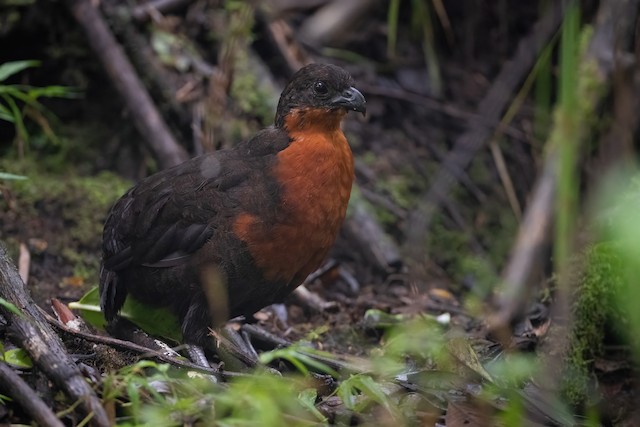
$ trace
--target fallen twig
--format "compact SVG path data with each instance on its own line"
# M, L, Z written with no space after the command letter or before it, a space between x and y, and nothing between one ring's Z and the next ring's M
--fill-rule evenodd
M373 0L351 0L349 1L332 1L327 3L321 7L312 15L305 20L299 31L299 37L305 42L317 47L329 44L337 44L344 43L348 38L347 36L354 33L354 24L362 20L367 11L379 3Z
M477 120L482 122L485 126L498 127L506 135L519 140L527 140L523 132L507 124L503 124L498 120L491 120L490 118L482 116L481 112L473 113L460 108L452 104L444 102L400 88L369 84L366 82L359 82L358 86L366 96L376 96L413 104L422 106L431 110L461 121L468 121Z
M28 283L30 266L31 257L30 252L28 248L24 243L20 243L19 248L19 253L18 268L20 277L23 283L26 284Z
M526 285L531 283L529 279L544 249L550 228L557 177L557 154L556 150L550 150L546 158L543 171L538 179L519 231L511 258L504 271L502 280L503 284L498 303L499 310L489 318L490 330L510 330L511 321L522 313L523 309L529 298L531 292ZM511 336L508 332L504 337Z
M191 0L152 0L138 5L132 10L132 15L137 21L144 22L150 19L154 13L165 13L176 9L191 3Z
M46 403L29 386L15 371L4 362L0 362L0 386L4 392L13 399L22 407L26 414L32 417L40 426L59 427L64 427L64 425L56 416Z
M356 243L361 248L361 253L367 255L367 261L379 271L389 273L396 272L400 270L403 264L399 249L393 241L385 232L377 220L371 212L371 208L360 198L352 198L351 205L351 210L343 228L347 232L349 240Z
M134 69L103 19L100 13L91 0L68 0L67 4L76 19L87 35L89 43L100 60L133 117L135 125L162 168L166 168L181 163L188 158L186 151L176 142Z
M453 147L442 163L432 182L430 189L410 215L405 228L407 237L405 246L408 253L417 258L424 253L425 235L429 229L433 216L444 199L451 193L451 189L457 182L457 171L466 169L475 155L489 139L493 131L486 123L498 123L514 91L530 70L542 50L554 35L562 22L565 10L570 0L562 0L553 3L548 11L534 27L531 33L521 40L512 58L505 63L485 96L477 107L477 118L472 118L467 131L457 138Z
M540 254L549 229L554 207L553 201L557 183L558 155L555 148L561 143L566 143L563 132L563 123L558 123L551 132L545 165L524 218L516 243L513 254L504 272L497 313L489 318L489 327L503 337L509 336L510 326L517 319L528 300L531 290L529 278ZM633 37L635 18L640 8L640 0L612 0L601 4L594 33L586 53L582 60L577 90L582 106L576 124L578 140L571 142L582 147L590 134L586 131L595 124L590 119L611 90L611 76L615 68L616 56L616 47L626 46ZM560 296L558 300L568 301L568 295ZM620 22L620 16L626 18Z
M83 410L88 414L93 413L92 423L97 426L109 426L109 421L100 400L90 386L85 380L77 366L66 351L60 339L49 326L37 306L28 294L15 266L10 259L4 246L0 242L0 295L20 310L20 315L0 305L0 313L7 319L10 336L15 343L27 351L36 366L46 374L51 381L64 391L72 399L81 401Z
M303 284L294 290L292 295L299 300L302 305L320 313L325 312L336 312L339 308L336 302L332 301L327 301L316 293L309 291L307 287Z
M48 322L56 328L64 332L92 342L107 345L140 354L142 357L151 357L163 362L182 368L200 372L212 375L220 375L230 377L243 375L242 374L225 371L226 372L220 372L216 369L204 367L190 362L185 359L176 358L166 354L161 351L154 350L131 342L107 336L92 334L68 327L46 313L42 312Z
M146 90L155 95L157 104L162 106L163 112L172 118L177 124L176 128L188 128L191 119L191 115L187 103L183 102L185 95L185 86L196 87L201 78L190 73L175 73L168 67L162 64L149 42L148 35L144 34L134 23L126 8L113 2L104 2L101 10L105 18L109 22L111 31L120 41L129 60L134 66L142 81L144 81ZM203 62L195 53L189 56L189 61L194 70L199 68L195 65ZM184 49L180 52L180 56L186 56L188 49ZM178 96L178 92L183 89L182 100ZM212 72L209 65L208 72L207 77Z
M297 41L294 35L294 32L290 25L283 19L278 19L272 20L267 17L265 19L270 38L274 46L281 54L284 59L291 74L311 62L308 54L304 48Z

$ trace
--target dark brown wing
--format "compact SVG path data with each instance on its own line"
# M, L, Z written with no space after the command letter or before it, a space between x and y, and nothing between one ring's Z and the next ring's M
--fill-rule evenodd
M231 150L224 150L197 157L175 167L150 176L131 189L112 207L104 227L102 248L103 258L100 275L100 292L102 309L108 321L113 318L124 302L126 291L118 276L118 272L128 268L142 266L162 268L175 266L185 262L212 237L219 225L227 222L224 217L235 215L241 209L251 209L252 199L269 197L260 188L261 178L279 150L290 142L282 131L266 128L252 139ZM265 205L263 200L255 205Z

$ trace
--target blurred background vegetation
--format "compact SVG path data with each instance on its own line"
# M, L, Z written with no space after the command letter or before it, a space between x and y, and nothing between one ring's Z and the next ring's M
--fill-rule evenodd
M114 422L123 425L508 425L640 425L636 361L640 357L637 271L640 257L640 190L636 167L638 87L637 29L638 1L376 0L213 0L87 1L0 0L0 236L16 259L29 253L28 286L35 300L46 308L51 297L73 302L97 283L102 225L110 205L135 181L184 158L235 144L272 122L279 93L290 75L307 62L334 62L350 71L367 100L367 118L350 116L343 127L356 156L356 183L347 222L332 254L336 266L307 286L333 308L315 311L293 297L287 302L288 325L282 326L268 310L259 324L296 345L260 354L261 365L220 385L153 361L89 363L97 373L96 387ZM162 143L145 129L139 101L147 93L163 120ZM30 418L0 394L0 422L28 422ZM50 402L69 425L81 422L63 399L50 396ZM135 75L144 93L127 91L122 80ZM8 362L11 346L0 323L1 353ZM112 61L115 48L121 49L131 69ZM40 374L22 365L22 375L35 383ZM101 24L114 39L100 39Z

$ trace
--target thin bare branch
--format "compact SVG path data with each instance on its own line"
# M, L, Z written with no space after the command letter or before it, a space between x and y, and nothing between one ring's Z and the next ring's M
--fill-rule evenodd
M103 19L100 13L91 0L69 0L67 3L72 13L87 35L89 43L100 60L118 92L124 101L133 118L136 127L162 168L174 166L186 160L188 156L184 148L176 142L130 62Z
M0 386L4 392L17 402L29 416L41 426L50 427L64 427L64 424L60 421L49 407L37 394L10 366L3 362L0 362Z
M517 87L530 71L541 52L555 34L561 24L568 1L562 0L554 3L547 13L537 23L530 34L521 40L511 60L506 62L494 80L486 95L478 105L477 110L478 118L471 118L468 130L458 137L452 149L442 163L432 182L431 187L408 218L406 229L407 241L405 245L408 253L418 259L424 252L424 241L434 215L442 202L451 192L451 188L457 184L457 171L466 169L478 151L488 142L493 130L485 123L497 123L500 119Z

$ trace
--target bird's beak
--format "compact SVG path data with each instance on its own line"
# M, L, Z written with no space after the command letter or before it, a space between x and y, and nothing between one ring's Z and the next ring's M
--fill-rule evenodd
M335 97L331 100L331 104L337 107L341 107L345 108L349 110L360 112L364 115L366 114L366 101L362 93L353 87L350 87L342 92L341 94Z

